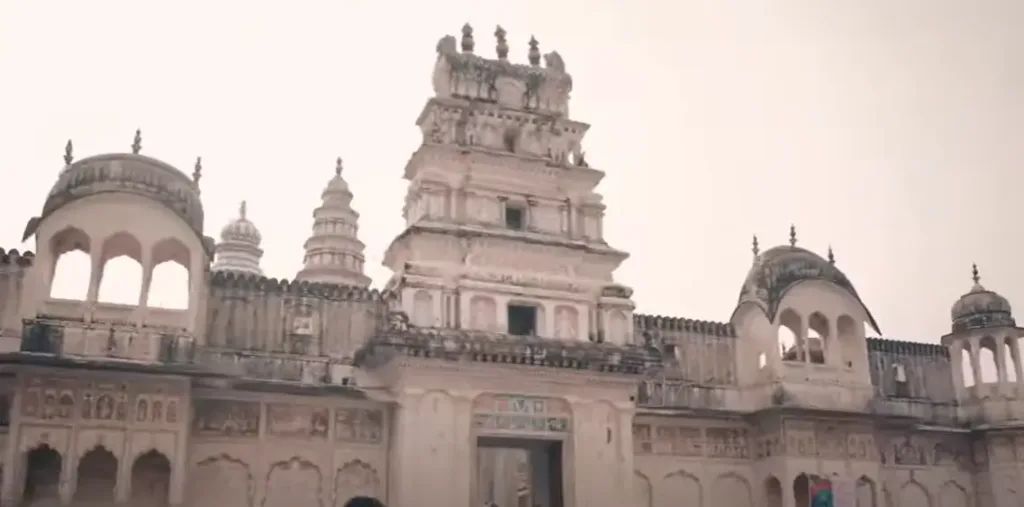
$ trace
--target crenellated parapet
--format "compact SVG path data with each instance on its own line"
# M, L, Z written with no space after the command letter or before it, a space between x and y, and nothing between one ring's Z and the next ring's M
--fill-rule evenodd
M388 292L366 287L331 284L294 280L280 279L252 274L232 272L211 272L208 278L210 286L219 288L246 291L255 291L267 293L288 293L323 299L336 300L374 302L386 302L390 296Z
M31 267L34 264L35 254L30 251L20 252L16 249L5 250L0 247L0 269L25 268Z
M665 376L705 385L735 384L736 354L737 341L735 330L732 324L683 318L637 314L633 316L634 335L662 351L665 363Z
M944 345L895 340L882 338L867 338L866 342L871 382L875 389L876 400L872 404L873 410L886 415L896 415L915 418L932 423L948 423L955 420L956 414L955 408L956 398L949 349Z
M27 270L34 265L35 255L30 251L20 252L16 249L6 250L0 248L0 352L5 352L17 350L20 342L21 324L19 307L22 296L24 276Z

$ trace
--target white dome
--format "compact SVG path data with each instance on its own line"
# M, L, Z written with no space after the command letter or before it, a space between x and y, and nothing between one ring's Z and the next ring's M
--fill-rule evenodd
M252 222L246 218L246 203L244 200L240 205L238 218L226 225L221 231L220 237L223 242L237 242L248 243L254 246L259 246L262 239L260 232Z

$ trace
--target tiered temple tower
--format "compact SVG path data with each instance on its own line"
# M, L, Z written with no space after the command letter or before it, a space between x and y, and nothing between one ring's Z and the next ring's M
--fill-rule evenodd
M342 158L336 160L335 175L328 183L322 194L322 204L313 211L314 221L312 234L305 244L304 268L295 276L298 281L305 281L364 287L370 286L370 279L364 273L364 245L358 238L358 214L351 206L353 195L342 175Z
M423 143L406 165L404 177L410 181L404 211L407 227L389 246L383 262L395 272L387 287L400 293L402 307L417 327L456 328L550 338L631 343L632 291L614 283L612 274L628 254L608 246L601 231L605 205L595 189L605 173L589 166L580 147L589 125L570 119L568 106L572 80L557 52L545 54L543 68L537 41L531 37L527 65L509 63L504 30L497 29L497 60L477 56L471 27L463 27L459 53L456 39L449 35L438 42L438 56L433 75L434 97L428 101L417 122L423 133Z
M247 207L246 202L242 201L239 208L239 216L223 228L220 235L221 241L215 246L215 260L210 271L221 272L230 272L262 276L263 272L259 264L264 251L260 247L262 238L258 229L246 216Z

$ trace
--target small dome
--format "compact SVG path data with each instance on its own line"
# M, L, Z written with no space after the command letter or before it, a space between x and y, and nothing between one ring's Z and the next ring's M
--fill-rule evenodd
M974 284L971 290L960 298L951 308L952 329L954 333L978 329L997 327L1016 327L1015 320L1012 315L1012 309L1008 300L997 293L985 289L980 283L980 278L976 264L973 268L973 276Z
M747 275L742 288L738 304L755 303L763 309L770 320L774 320L782 299L789 289L802 281L813 280L823 280L842 288L851 294L865 310L869 323L875 331L879 332L878 325L861 300L849 279L836 267L833 260L826 260L817 254L794 245L782 245L765 251L756 257L753 265Z
M246 216L246 203L244 200L240 205L238 218L226 225L221 231L221 240L225 242L238 242L247 243L256 246L260 245L262 238L260 232L256 227Z

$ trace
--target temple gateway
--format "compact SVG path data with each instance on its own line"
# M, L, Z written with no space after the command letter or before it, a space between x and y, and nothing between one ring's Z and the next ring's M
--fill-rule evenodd
M139 131L129 150L76 159L69 141L64 164L38 215L27 219L24 239L35 241L35 252L0 251L0 465L1 505L124 505L136 507L339 507L356 494L375 497L392 507L825 507L1006 507L1023 505L1024 387L1017 327L1007 300L982 286L978 273L952 308L950 333L930 344L878 339L880 327L829 251L824 256L799 246L795 229L788 244L753 252L734 312L722 323L637 313L630 288L616 282L614 272L628 255L603 239L604 204L596 189L604 173L583 152L588 125L570 117L572 79L561 56L530 41L526 63L513 63L500 26L494 58L478 55L473 29L439 39L430 96L417 120L423 139L406 164L405 226L383 255L392 277L380 288L369 288L353 202L340 159L315 211L302 269L290 281L266 277L260 269L262 237L244 210L214 238L207 235L200 191L201 159L189 174L144 152ZM103 277L106 263L127 258L141 266L141 289L127 304L104 300ZM66 254L88 258L88 284L79 298L57 297L52 290ZM155 272L168 263L182 267L183 308L162 308L151 290Z

